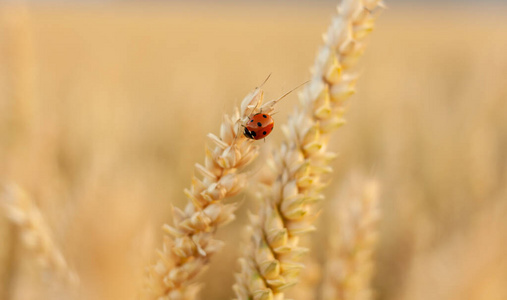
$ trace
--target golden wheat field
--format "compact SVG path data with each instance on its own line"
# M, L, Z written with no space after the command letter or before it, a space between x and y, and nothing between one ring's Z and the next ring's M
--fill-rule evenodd
M309 72L338 2L266 2L216 3L184 2L39 3L0 5L0 204L12 203L12 197L23 200L20 211L0 205L0 300L75 299L143 299L141 291L146 290L147 267L164 257L163 236L176 230L161 226L173 223L173 207L183 208L188 203L183 189L197 186L192 177L204 163L208 132L219 136L224 114L231 114L245 96L272 74L263 86L265 101L273 100L311 78ZM262 236L248 216L259 211L270 227L273 210L255 195L277 190L276 182L261 189L254 184L270 167L271 156L285 139L281 125L297 121L290 118L302 87L279 102L274 109L275 129L266 140L251 142L260 154L247 169L246 190L223 201L238 204L235 221L206 233L225 243L211 258L212 240L201 249L198 241L179 244L181 253L199 253L205 272L192 280L200 285L199 299L243 299L231 288L238 279L264 291L244 299L500 300L507 300L507 17L507 6L499 4L386 3L387 8L375 20L375 29L365 39L365 53L358 61L356 93L344 103L346 125L323 137L329 151L339 153L329 164L333 171L322 176L324 198L310 211L315 230L296 239L290 230L283 253L297 250L297 242L310 248L300 264L289 265L301 272L299 283L278 293L280 276L289 268L281 254L274 259L260 249L245 261L270 261L250 270L237 260L249 251L248 235L271 242L278 237ZM246 279L253 271L261 273L263 280ZM244 231L249 221L255 232ZM48 235L48 240L37 236L39 231ZM174 296L163 299L195 299ZM190 264L192 256L180 261ZM163 281L178 282L172 277Z

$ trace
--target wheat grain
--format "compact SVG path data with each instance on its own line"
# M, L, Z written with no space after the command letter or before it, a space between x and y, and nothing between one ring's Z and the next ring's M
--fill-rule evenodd
M214 144L214 149L209 149L206 145L204 165L196 164L195 168L203 179L193 176L191 187L184 192L188 202L184 210L174 208L173 218L174 222L172 226L165 224L163 228L165 235L162 249L157 252L158 256L157 262L150 266L147 278L148 289L146 294L149 299L194 299L199 287L192 280L204 270L211 256L222 248L222 242L213 237L218 227L226 224L233 220L237 204L227 204L221 203L225 198L233 196L240 192L244 186L247 173L238 171L238 169L247 166L258 154L258 147L253 140L246 138L241 131L241 124L245 124L250 116L259 111L270 113L278 100L272 101L263 104L263 91L257 87L253 92L246 96L242 102L240 109L236 108L232 116L225 115L220 128L220 137L210 133L208 137Z
M61 251L54 241L51 230L48 226L42 214L27 194L20 188L14 185L7 186L0 199L0 203L9 219L19 228L19 234L22 244L33 253L34 257L41 268L48 271L59 279L74 286L79 283L79 279L77 275L69 266Z
M323 198L320 192L324 186L321 176L332 171L328 163L336 156L327 151L329 133L343 125L343 101L353 94L357 76L352 69L364 50L363 37L372 30L376 15L382 5L381 1L346 0L338 7L338 16L334 18L324 38L325 45L320 49L315 62L310 83L306 86L300 97L301 104L289 118L288 125L283 128L286 140L275 154L273 163L275 176L274 180L267 180L267 187L261 194L262 201L260 212L252 216L249 231L250 241L241 260L241 273L236 276L235 292L238 299L251 299L260 300L285 298L282 291L296 283L300 270L304 267L299 261L308 250L300 245L298 235L315 230L312 224L317 215L312 211L313 204Z
M378 184L374 181L367 181L355 178L349 184L333 210L338 218L331 226L332 230L326 263L326 268L322 290L322 300L367 300L372 298L372 293L370 287L370 282L374 265L372 261L372 257L377 239L377 222L380 215L378 207Z

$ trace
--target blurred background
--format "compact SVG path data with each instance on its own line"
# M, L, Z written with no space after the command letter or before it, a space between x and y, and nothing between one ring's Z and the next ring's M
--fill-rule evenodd
M161 225L170 221L170 205L184 204L183 188L189 186L194 163L203 161L205 134L218 131L221 118L271 72L272 76L264 88L268 99L276 98L309 78L308 70L337 5L337 1L255 2L40 2L6 3L0 4L0 182L15 182L30 193L47 220L66 257L82 278L79 299L136 299L146 264L154 259L155 248L161 246ZM342 183L351 173L361 172L380 181L382 217L373 286L377 299L507 299L507 17L507 4L499 2L386 1L388 7L379 18L363 58L357 91L348 104L347 125L334 134L331 148L341 155L334 162L332 180L326 191L327 201L334 201ZM47 288L47 278L41 278L32 260L18 243L15 228L0 215L0 299L71 299ZM227 299L233 296L231 287L239 253L236 241L241 237L247 210L256 207L246 192L237 220L218 233L227 245L214 259L204 278L203 299ZM324 262L330 211L321 218L312 253L317 262ZM297 99L296 92L279 104L275 122L283 124ZM282 133L276 130L262 147L266 154L281 141Z

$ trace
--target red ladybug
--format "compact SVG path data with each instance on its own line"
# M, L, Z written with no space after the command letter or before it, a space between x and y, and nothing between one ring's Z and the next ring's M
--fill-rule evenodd
M274 120L270 115L261 113L257 113L250 118L245 126L244 134L247 138L257 140L262 139L269 135L273 129L274 125Z

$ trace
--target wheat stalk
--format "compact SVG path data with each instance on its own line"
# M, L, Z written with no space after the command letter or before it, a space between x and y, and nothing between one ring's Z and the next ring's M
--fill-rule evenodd
M211 133L207 135L214 145L213 150L206 146L204 165L196 164L195 169L201 175L201 179L193 176L190 188L184 191L188 202L184 210L173 208L173 226L165 224L162 228L165 232L162 249L157 251L158 260L148 268L146 297L150 299L194 299L199 287L192 281L205 269L211 256L221 248L223 243L215 239L214 235L218 227L233 221L237 203L227 204L223 203L224 199L235 195L242 190L245 184L247 173L237 170L250 164L258 154L258 147L253 140L246 138L243 134L241 124L245 124L249 117L256 112L270 113L278 100L270 101L263 105L263 91L257 87L253 92L246 96L242 102L240 108L236 108L232 116L225 115L220 128L220 137Z
M363 52L364 46L362 39L372 30L376 14L382 5L381 1L344 0L338 8L338 14L333 20L324 39L324 46L320 49L315 62L310 83L306 86L300 97L301 104L289 118L288 125L283 128L286 140L275 154L273 164L275 176L274 180L265 180L266 188L260 196L263 200L259 214L251 216L251 225L249 229L249 243L245 248L244 256L240 259L241 273L237 274L234 289L238 299L284 299L283 290L295 284L300 271L304 266L299 262L308 249L300 246L299 235L315 230L312 223L316 216L312 209L315 202L323 198L321 191L324 186L321 176L332 171L328 163L336 156L327 151L329 133L343 125L344 100L354 93L354 88L357 76L352 69Z
M374 265L372 261L372 257L377 239L377 222L380 215L378 205L378 184L374 181L367 181L356 179L351 182L333 212L337 212L338 220L331 225L333 229L326 262L326 268L322 290L322 300L368 300L372 298L372 293L370 287L370 282Z
M10 221L17 225L22 244L33 254L41 268L50 272L71 285L75 286L79 283L79 279L77 275L69 266L61 251L54 241L51 230L47 224L42 214L29 196L20 188L14 185L7 186L0 198L0 203Z

